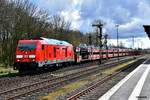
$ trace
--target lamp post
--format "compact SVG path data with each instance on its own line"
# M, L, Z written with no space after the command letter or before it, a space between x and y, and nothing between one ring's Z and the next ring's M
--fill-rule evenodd
M118 63L119 61L119 45L118 42L119 44L118 37L119 37L118 34L118 30L119 24L116 24L117 32L117 47L118 59Z
M136 37L132 36L132 41L133 49L134 51L134 38Z

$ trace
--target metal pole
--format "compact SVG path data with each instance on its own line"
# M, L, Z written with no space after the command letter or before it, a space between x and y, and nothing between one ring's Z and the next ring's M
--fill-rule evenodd
M98 40L98 28L96 28L96 46L98 46L99 45Z
M119 25L118 24L116 25L117 31L117 51L118 57L117 56L118 59L118 63L119 61L119 46L118 42L119 44L118 37L119 37L118 34L118 29Z
M89 44L91 47L92 43L92 37L90 33L89 35Z
M90 57L92 54L92 36L93 35L89 34L89 40L90 52Z
M132 36L133 48L134 50L134 36Z
M141 40L141 51L142 49L143 42Z
M107 51L106 53L106 57L108 60L108 50L107 41L108 35L106 33L104 37L105 37L105 47Z
M102 62L102 56L103 58L102 51L102 26L99 27L100 31L99 35L100 43L100 51L101 49L100 56L100 65Z

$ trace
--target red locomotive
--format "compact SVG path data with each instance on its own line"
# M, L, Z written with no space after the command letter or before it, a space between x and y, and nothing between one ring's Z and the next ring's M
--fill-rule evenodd
M18 44L18 46L16 52L16 59L14 69L18 69L20 73L21 72L27 70L35 69L43 67L48 67L53 65L65 63L70 62L74 62L74 53L73 46L70 44L64 41L60 41L52 39L49 39L43 38L43 40L20 40Z
M93 47L82 47L84 46L78 47L73 47L73 45L67 42L53 39L42 38L42 40L20 40L17 47L16 53L16 57L14 69L16 69L20 72L31 70L39 69L41 68L54 67L61 64L72 63L79 63L85 61L97 60L101 58L110 58L118 56L118 50L102 50L100 51L99 48ZM119 56L126 56L130 55L130 51L128 50L121 50L120 48L119 52ZM100 56L100 52L102 53L102 56Z

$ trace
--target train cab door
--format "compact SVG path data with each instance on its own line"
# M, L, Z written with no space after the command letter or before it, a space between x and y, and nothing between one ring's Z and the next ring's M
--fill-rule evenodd
M47 62L48 60L48 46L46 45L42 45L43 57L43 61Z
M57 62L59 62L61 58L61 54L60 56L61 52L61 51L60 47L57 47L56 50L56 56Z
M45 45L45 62L49 61L48 60L48 45Z
M65 48L62 48L62 55L63 59L61 59L66 61L67 57L67 48L63 47Z

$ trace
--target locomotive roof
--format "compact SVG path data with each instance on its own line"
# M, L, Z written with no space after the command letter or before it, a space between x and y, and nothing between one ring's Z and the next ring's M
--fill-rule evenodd
M47 44L58 45L63 45L68 46L73 45L65 41L61 41L56 39L50 39L41 37L43 44Z

